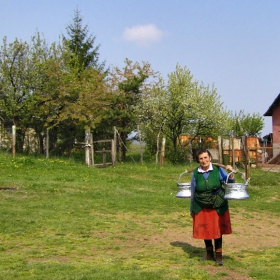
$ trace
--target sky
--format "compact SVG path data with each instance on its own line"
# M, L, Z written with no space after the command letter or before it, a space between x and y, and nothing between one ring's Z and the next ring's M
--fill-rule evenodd
M127 58L135 62L149 62L153 70L158 72L167 81L168 75L176 70L176 65L187 68L193 74L193 79L210 86L214 85L225 109L238 113L242 110L247 114L257 113L263 116L280 92L280 0L143 0L8 0L0 0L1 9L0 26L0 35L1 41L6 35L8 42L13 42L15 38L29 42L31 37L37 32L41 33L49 44L59 41L61 34L66 35L66 27L73 22L74 11L78 9L83 20L82 24L88 26L89 34L95 36L95 44L99 46L99 62L105 61L108 67L116 66L122 69L125 65L123 61ZM265 127L262 132L262 137L272 132L272 117L264 117Z

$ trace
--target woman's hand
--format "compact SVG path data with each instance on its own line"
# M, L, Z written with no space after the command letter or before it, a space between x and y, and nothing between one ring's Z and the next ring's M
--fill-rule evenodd
M232 166L230 165L226 165L226 170L230 171L228 172L234 172L234 170ZM229 177L229 179L234 179L234 177L233 173L231 173Z
M230 165L226 165L226 170L230 171L228 172L233 172L234 170L232 166Z

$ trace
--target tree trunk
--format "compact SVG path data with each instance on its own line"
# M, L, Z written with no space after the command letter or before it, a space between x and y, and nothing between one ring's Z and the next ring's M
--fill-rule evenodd
M39 140L39 151L37 151L41 154L44 154L44 137L41 133L37 133L37 136Z
M20 129L16 131L16 151L20 153L23 153L24 149L24 142L25 134L25 130L21 129Z
M177 152L177 138L173 138L172 141L173 145L174 153Z
M55 127L49 130L49 145L50 151L52 151L55 155L56 153L57 146L58 134L58 129L59 128Z

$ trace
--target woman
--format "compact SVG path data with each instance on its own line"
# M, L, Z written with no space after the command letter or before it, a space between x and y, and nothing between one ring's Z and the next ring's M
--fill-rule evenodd
M222 234L232 234L229 209L228 208L228 201L224 197L223 183L228 179L228 183L234 183L234 177L232 172L228 177L227 172L222 168L216 166L211 163L212 157L210 152L206 149L199 149L196 155L196 160L201 165L193 171L191 185L191 198L190 211L193 218L193 237L197 239L203 239L206 247L206 256L201 260L216 260L216 264L221 266L223 265L222 256ZM234 169L228 164L225 169L231 171ZM215 253L215 258L214 253L212 239L214 239Z

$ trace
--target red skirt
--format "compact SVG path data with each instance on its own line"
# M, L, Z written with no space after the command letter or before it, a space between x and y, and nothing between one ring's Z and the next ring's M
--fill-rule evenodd
M231 226L230 215L229 210L228 210L222 215L218 215L217 211L212 209L207 209L203 208L197 215L193 213L192 215L193 219L193 237L197 239L215 239L219 238L224 234L231 234L232 232Z

